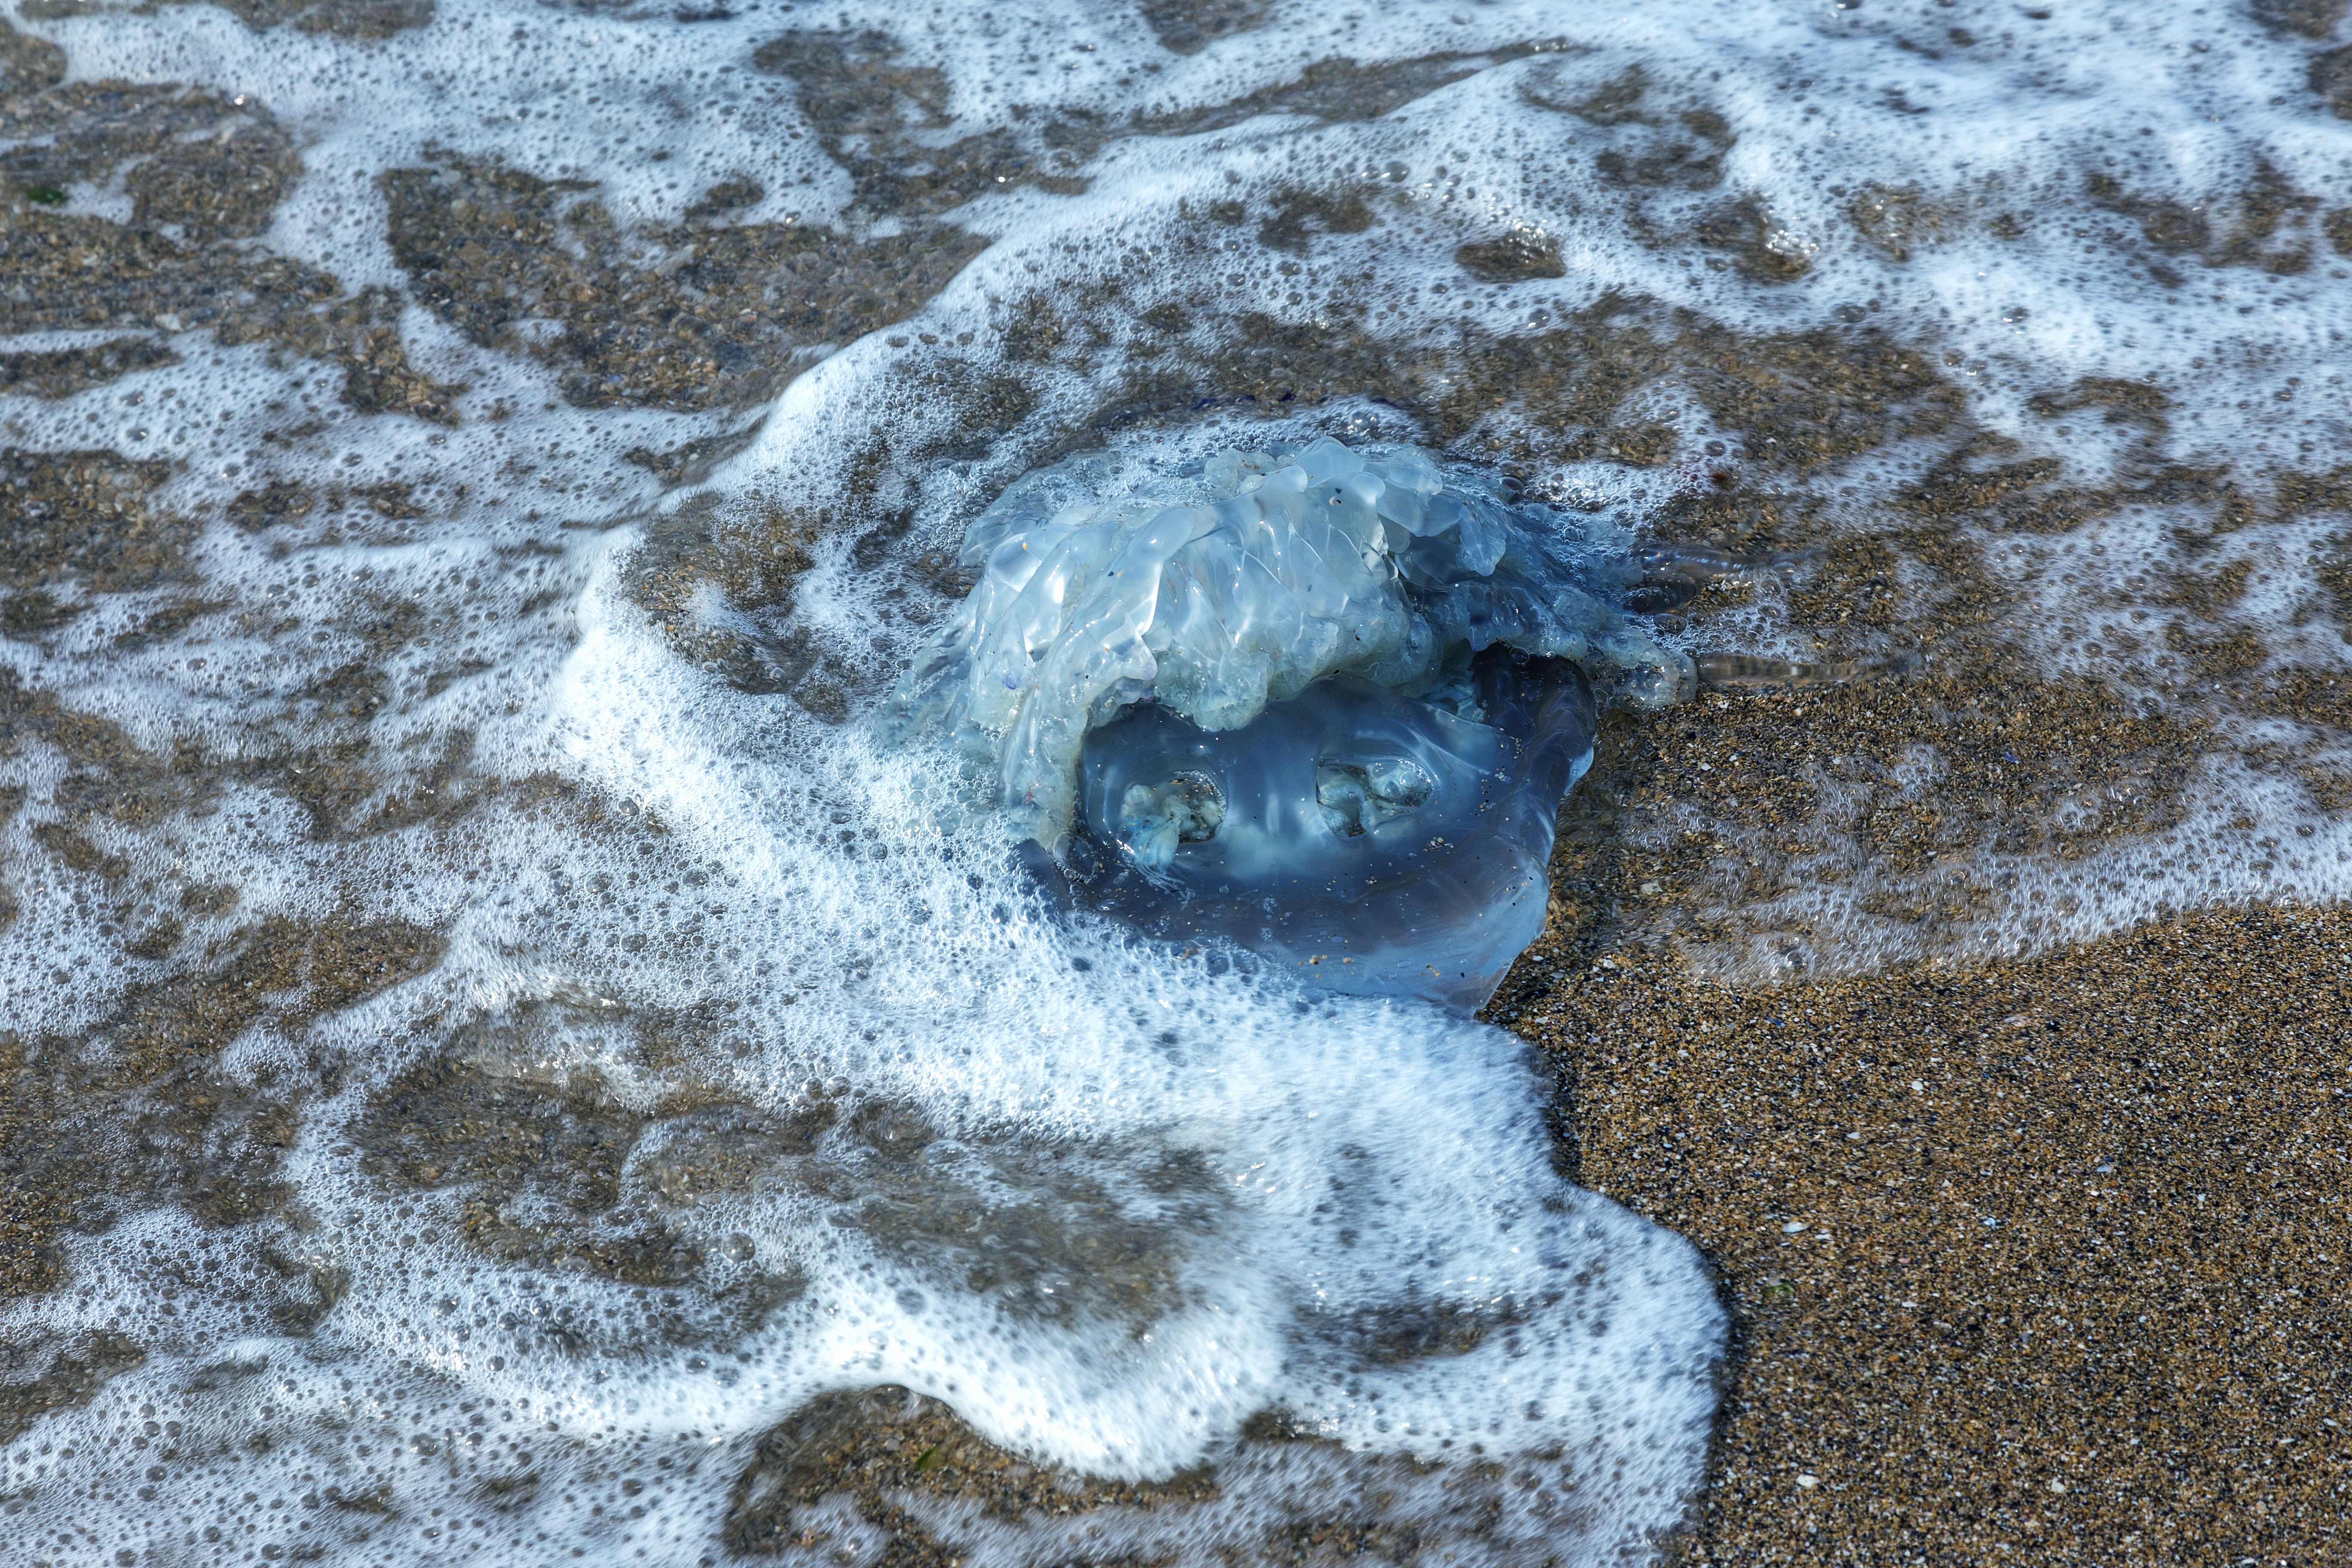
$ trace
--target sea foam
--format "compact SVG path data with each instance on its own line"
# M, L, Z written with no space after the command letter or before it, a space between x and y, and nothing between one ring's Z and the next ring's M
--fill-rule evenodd
M123 458L176 552L152 584L102 593L60 572L42 629L0 640L12 707L0 1000L30 1064L113 1100L83 1223L57 1236L58 1286L0 1308L0 1332L60 1400L5 1448L5 1537L28 1562L541 1561L712 1558L761 1435L825 1392L893 1384L941 1400L992 1444L1104 1479L1215 1473L1216 1498L1011 1519L927 1492L888 1504L975 1561L1244 1558L1334 1509L1460 1562L1601 1561L1648 1551L1698 1483L1724 1322L1694 1250L1555 1172L1538 1064L1503 1033L1416 1004L1342 995L1145 943L1047 902L1009 844L960 832L950 752L878 747L859 723L948 607L907 585L1012 483L1086 447L1166 467L1221 446L1436 441L1492 468L1582 405L1529 372L1530 402L1433 359L1413 409L1319 392L1324 366L1579 331L1596 345L1630 300L1699 338L1878 331L1916 345L1988 442L1967 472L2062 455L2085 485L2234 463L2234 501L2167 497L1962 542L2023 603L2021 670L2106 681L2130 701L2211 705L2221 748L2187 766L2183 810L2072 858L2014 857L1958 941L1986 952L2100 933L2172 903L2347 892L2347 827L2308 781L2343 761L2325 724L2241 710L2164 665L2167 629L2245 631L2273 658L2342 668L2323 554L2339 512L2289 506L2343 451L2346 297L2328 216L2351 205L2343 132L2312 96L2310 47L2217 8L1738 5L1267 6L1262 26L1172 49L1141 13L1074 5L935 15L885 4L677 17L445 0L424 25L357 40L191 5L23 23L65 48L72 81L180 82L264 104L299 145L301 174L247 254L395 291L389 325L455 424L346 405L343 366L163 314L114 325L178 356L65 396L4 399L11 448ZM550 256L610 220L622 279L695 277L709 236L629 246L730 184L725 223L800 224L820 243L897 244L880 181L941 180L1012 148L942 209L980 248L952 280L870 336L793 338L782 393L743 408L573 402L564 358L599 345L562 290L516 298L496 342L411 287L381 175L465 160L546 182ZM1720 472L1780 487L1832 541L1874 541L1914 486L1950 482L1948 448L1772 422L1762 371L1732 354L1706 374L1645 374L1588 448L1518 476L1622 554ZM666 539L801 525L789 604L700 592L655 612L623 584ZM182 1196L222 1149L147 1136L189 1094L285 1113L244 1219ZM269 945L192 1089L134 1081L142 1031ZM432 962L338 991L299 932L405 930ZM2182 566L2181 531L2252 591L2210 615L2129 588L2120 564ZM1783 910L1864 962L1906 951L1850 884ZM808 1506L790 1553L878 1555L885 1532L844 1499ZM1727 626L1751 653L1807 657L1812 632L1769 582ZM700 668L680 649L724 633L830 694ZM846 132L803 111L847 76L893 98ZM2086 379L2162 390L2161 420L2066 402ZM68 328L9 303L10 353L87 346ZM119 169L58 210L110 222L132 204ZM236 505L278 485L315 497L299 515ZM2231 752L2239 738L2302 748L2291 770ZM761 309L814 311L801 272Z

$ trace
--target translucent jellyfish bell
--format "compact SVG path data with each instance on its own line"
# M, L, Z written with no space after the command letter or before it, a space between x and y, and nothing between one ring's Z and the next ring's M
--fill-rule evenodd
M1606 596L1628 569L1600 555L1573 521L1404 445L1351 448L1327 437L1298 449L1232 450L1117 494L1112 466L1099 456L1072 459L1019 480L971 526L961 559L979 579L961 608L923 648L887 707L885 728L903 737L943 731L984 770L1012 826L1095 902L1171 938L1223 937L1312 968L1323 984L1476 1004L1541 924L1553 810L1589 755L1596 679L1617 700L1645 707L1678 700L1695 680L1688 657L1658 645Z

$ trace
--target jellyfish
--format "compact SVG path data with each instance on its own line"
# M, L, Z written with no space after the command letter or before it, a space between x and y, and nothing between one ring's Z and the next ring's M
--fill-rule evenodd
M1686 696L1696 679L1689 658L1661 644L1616 601L1644 566L1594 545L1580 522L1409 445L1349 447L1328 437L1301 447L1232 450L1122 489L1108 458L1076 458L1019 480L971 526L961 559L978 574L971 594L919 652L884 710L885 729L900 739L945 732L971 762L1040 873L1080 906L1173 943L1239 946L1324 988L1416 997L1467 1011L1482 1004L1543 924L1557 809L1590 762L1601 702L1654 707Z

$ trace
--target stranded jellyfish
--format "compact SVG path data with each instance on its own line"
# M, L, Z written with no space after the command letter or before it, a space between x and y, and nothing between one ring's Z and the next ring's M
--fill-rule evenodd
M979 578L964 604L925 646L890 700L885 722L902 736L945 727L1049 876L1081 903L1164 939L1250 949L1331 989L1411 995L1474 1009L1542 927L1557 806L1591 761L1599 701L1657 706L1685 695L1694 680L1688 658L1656 643L1611 601L1641 570L1595 546L1580 520L1511 498L1497 485L1406 445L1349 447L1326 437L1304 447L1222 452L1192 468L1125 485L1105 458L1076 458L1021 479L972 524L961 559Z

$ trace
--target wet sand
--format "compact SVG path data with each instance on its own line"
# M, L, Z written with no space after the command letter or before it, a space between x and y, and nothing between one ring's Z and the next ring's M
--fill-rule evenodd
M2345 1262L2352 1229L2352 910L2259 908L2196 914L2021 962L1952 973L1920 965L1874 977L1738 990L1695 982L1675 956L1632 937L1547 941L1526 967L1559 973L1499 1009L1500 1020L1544 1046L1561 1078L1560 1136L1573 1178L1689 1237L1713 1260L1736 1325L1709 1488L1675 1556L1682 1563L2326 1563L2352 1560L2352 1308Z
M2072 489L2031 463L1962 472L2005 451L1972 444L1948 362L1863 326L1750 342L1612 298L1542 336L1440 353L1337 327L1217 319L1214 289L1161 295L1091 301L1139 321L1130 383L1063 444L1153 417L1195 417L1209 394L1273 408L1375 395L1462 442L1508 396L1538 413L1535 445L1478 437L1497 463L1669 459L1671 431L1634 422L1625 388L1688 363L1711 412L1759 453L1662 519L1677 541L1762 551L1829 548L1788 601L1827 659L1933 648L1916 679L1777 698L1727 696L1612 730L1610 754L1570 804L1553 926L1491 1011L1557 1064L1566 1173L1692 1238L1715 1263L1737 1326L1710 1483L1674 1553L1691 1563L2352 1563L2352 912L2264 907L2197 913L2012 963L1959 963L2003 895L1985 848L2054 865L2175 821L2189 759L2223 745L2194 706L2119 711L2107 688L2024 680L1971 529L2047 534L2148 498L2236 529L2234 490L2158 460L2165 399L2149 389L2087 382L2034 409L2147 427L2143 489ZM708 246L689 305L667 273L637 268L602 219L583 262L551 226L556 183L457 160L383 174L392 240L418 301L473 342L556 362L577 404L692 409L757 403L792 348L850 339L903 317L975 247L937 215L1023 163L977 139L936 182L912 184L879 153L855 167L863 202L933 228L874 247L730 219L756 193L716 186L663 239ZM394 297L245 251L299 170L293 142L260 107L144 83L127 96L62 85L64 57L0 26L0 82L42 102L40 179L97 181L130 153L177 149L138 184L133 224L13 203L0 216L0 247L33 293L11 330L202 326L334 366L351 410L450 424L457 395L409 365ZM210 1079L213 1058L277 995L292 1027L393 983L434 948L431 932L254 926L184 982L131 992L110 1024L143 1030L108 1074L81 1073L63 1042L0 1041L0 1299L58 1288L57 1236L122 1203L184 1201L223 1225L278 1202L277 1162L299 1096L248 1104ZM164 470L110 452L14 453L0 634L37 641L79 611L52 587L122 593L184 582L198 521L148 509ZM848 1395L778 1429L744 1481L773 1470L780 1499L975 1486L1016 1510L1066 1490L977 1441L940 1409L873 1416ZM69 868L106 865L80 826L139 815L229 765L139 757L43 695L4 689L0 739L58 744L84 781L45 843ZM746 611L783 602L818 522L782 516L732 540L680 513L644 555L635 591L667 625L706 577ZM1916 437L1959 443L1877 536L1820 527L1805 475ZM1024 368L1097 351L1077 301L1034 296L1007 330L1002 374L958 389L974 440L1014 428L1036 400ZM141 1349L104 1337L1 1356L0 1432L84 1399ZM807 43L764 57L835 125L929 89L919 77ZM240 494L231 520L283 534L421 515L407 484L345 495L282 484ZM695 644L677 616L682 653L836 718L851 702L816 650ZM174 359L163 341L9 356L0 385L58 398ZM2306 685L2284 695L2220 627L2173 646L2185 679L2262 712L2343 702ZM1870 916L1883 971L1827 982L1802 975L1875 961L1776 913L1833 862ZM411 820L355 818L370 791L303 756L284 775L324 837ZM1356 233L1370 211L1301 197L1255 215L1263 246L1305 256L1313 232ZM1727 206L1691 243L1769 282L1780 267L1751 206ZM357 721L383 700L382 665L408 627L320 690ZM527 348L501 302L529 288L570 303L564 336ZM2244 577L2184 572L2148 598L2217 616ZM227 889L190 892L125 950L160 958ZM1459 258L1480 280L1552 277L1559 259L1484 246ZM631 459L677 483L730 449L741 433ZM737 310L780 271L817 279L788 321ZM1895 776L1906 750L1930 743L1944 772L1922 808ZM2343 473L2280 498L2276 515L2345 506ZM1332 117L1386 112L1390 79L1360 72L1362 101L1302 104ZM790 1515L745 1505L731 1540L756 1552ZM135 146L114 120L150 100L172 113ZM907 521L877 514L826 523L872 529L877 562ZM1203 221L1203 247L1248 231L1239 205ZM511 219L509 247L468 247L488 213ZM199 611L163 608L142 635L170 636ZM401 7L329 8L383 26ZM1759 953L1799 978L1757 984Z

